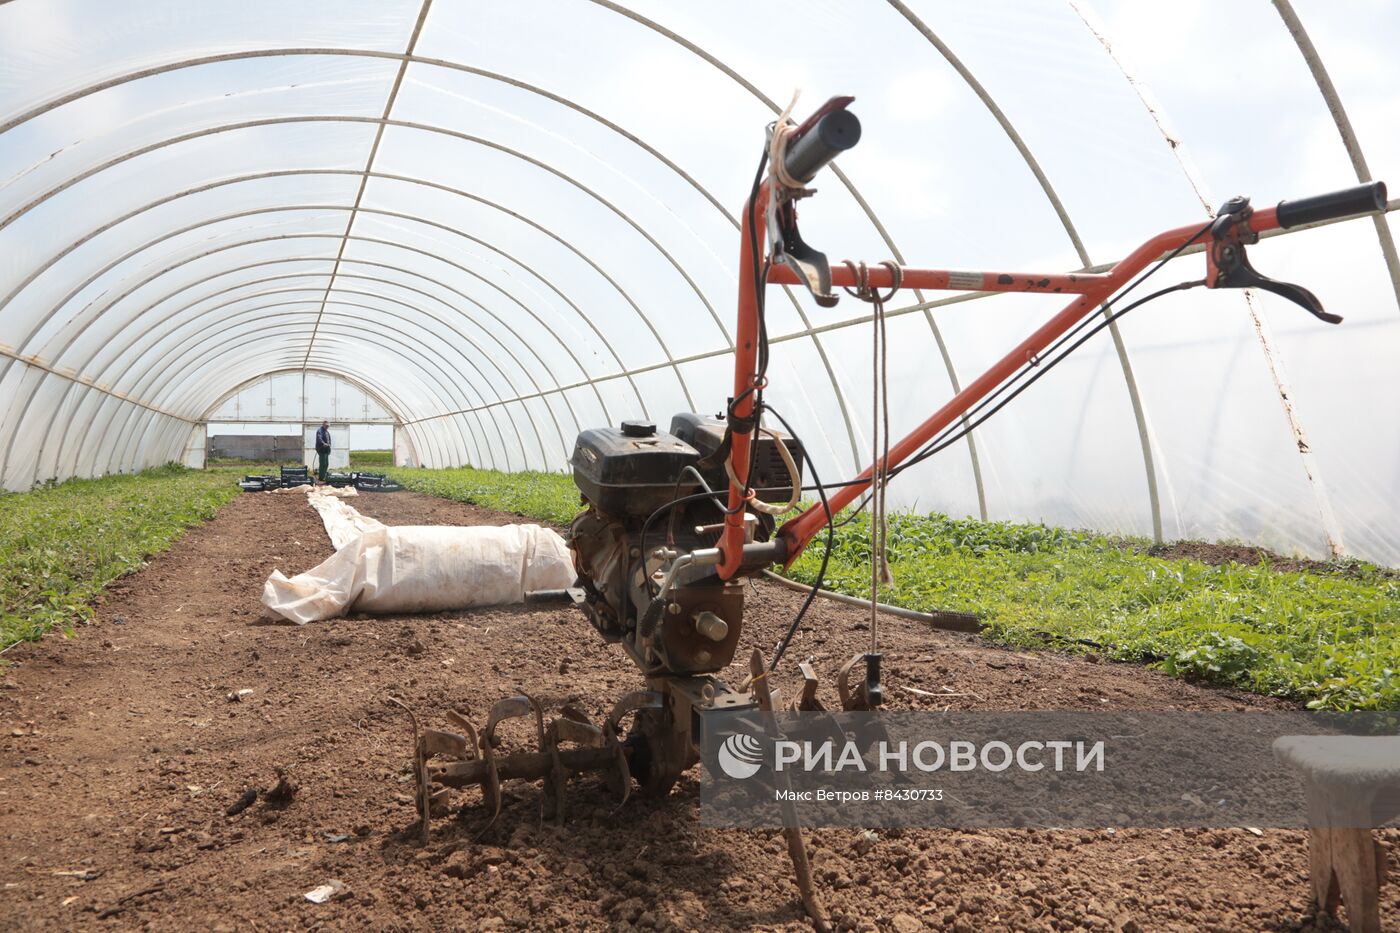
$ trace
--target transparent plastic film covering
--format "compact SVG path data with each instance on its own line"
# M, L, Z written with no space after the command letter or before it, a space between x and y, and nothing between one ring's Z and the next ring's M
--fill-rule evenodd
M274 386L311 379L315 398L357 398L367 420L392 422L402 457L425 466L562 471L578 431L638 417L666 424L677 411L719 412L731 391L741 207L752 186L766 128L800 87L799 118L836 93L855 94L863 140L822 173L801 209L803 238L832 257L950 269L1103 270L1160 230L1206 220L1230 195L1251 194L1257 207L1397 174L1400 67L1383 39L1400 31L1400 9L1374 1L1353 9L1301 0L1254 4L877 0L853 4L409 0L208 3L11 0L0 4L0 481L6 489L196 459L197 436ZM1307 285L1346 323L1329 328L1268 292L1200 289L1169 295L1107 329L985 425L891 484L891 507L1081 527L1160 538L1242 539L1291 553L1400 562L1400 435L1383 402L1400 397L1400 265L1385 214L1264 240L1250 251L1260 271ZM870 305L854 299L819 308L802 288L770 285L765 309L772 356L767 400L797 429L825 481L853 477L869 461L872 378ZM900 437L1066 303L1058 296L904 289L888 303L892 436ZM1193 253L1167 264L1152 285L1202 278L1205 258Z

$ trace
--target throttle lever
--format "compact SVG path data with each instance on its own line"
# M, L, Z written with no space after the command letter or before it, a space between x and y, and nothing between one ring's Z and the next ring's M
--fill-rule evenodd
M1250 228L1248 222L1253 210L1247 197L1234 197L1222 206L1210 230L1212 240L1209 252L1209 271L1206 282L1207 288L1257 288L1272 292L1302 307L1318 319L1331 324L1340 324L1344 318L1325 310L1320 300L1309 290L1296 284L1274 280L1258 272L1249 260L1244 246L1258 242L1259 235Z

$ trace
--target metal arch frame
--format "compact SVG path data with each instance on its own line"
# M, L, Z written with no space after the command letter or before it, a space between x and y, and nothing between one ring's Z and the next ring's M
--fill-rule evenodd
M245 389L262 380L290 374L312 374L345 382L371 399L388 413L396 427L402 424L402 416L387 399L366 383L353 376L329 370L314 368L303 369L299 368L286 368L265 372L244 380L233 388L223 393L215 402L208 406L198 420L198 424L207 424L212 420L227 421L231 423L257 423L243 419L210 419L219 406ZM358 422L379 424L383 422Z
M1289 0L1271 0L1302 55L1332 117L1359 182L1367 183L1373 180L1361 146L1334 84L1316 48ZM1398 306L1400 306L1400 257L1386 218L1382 213L1373 218L1381 248Z
M182 451L184 447L183 434L188 432L189 426L172 425L169 429L160 428L157 436L149 442L149 446L155 446L166 451L167 460L171 454ZM316 370L354 384L358 382L352 377L324 370ZM72 465L71 475L76 475L82 467L75 455L69 458ZM250 383L269 374L261 373L244 380L241 386ZM128 465L125 458L116 464L117 471L125 471ZM138 446L136 458L131 461L131 467L135 468L141 459ZM111 472L113 464L110 458L103 469L107 472ZM373 397L374 392L366 387L357 386ZM143 429L143 431L134 432L137 436L144 437L149 432ZM407 431L411 443L415 432ZM203 422L197 422L192 427L199 428ZM381 405L385 404L384 399L377 399ZM61 456L54 458L57 466ZM95 462L92 471L98 470ZM288 370L278 370L283 373ZM174 432L173 437L170 432Z
M36 394L36 392L31 392L25 403L24 410L21 410L20 419L26 415L27 415L28 406ZM13 438L12 436L10 442L6 445L6 449L3 456L7 458L11 451L11 447L13 447ZM104 367L99 375L106 373L106 368L110 367L114 360L109 360ZM50 416L49 430L52 431L52 419L58 414L56 409L52 416ZM64 394L64 398L60 400L60 405L67 402L67 396ZM399 414L400 420L402 420L402 413ZM0 462L4 462L4 459L0 459ZM181 311L185 310L187 309L183 307ZM402 403L400 403L400 408L402 408ZM196 303L192 303L197 305L197 300Z
M69 303L73 297L99 278L129 259L152 246L201 227L247 216L298 211L349 211L348 205L284 205L279 207L253 209L220 216L165 233L149 241L113 260L74 288L58 302L37 326L41 327L62 307ZM577 305L547 279L509 254L482 240L438 222L404 213L362 208L360 212L392 217L422 224L477 243L508 258L529 271L557 293L586 319ZM634 300L606 271L566 240L551 234L557 240L603 277L645 321L646 317ZM120 222L121 218L83 237L50 261L40 274L74 249ZM673 366L677 381L692 406L688 388L678 369ZM668 359L675 359L657 334L658 344ZM130 212L128 217L137 214L149 207ZM334 234L307 234L332 238ZM159 203L165 203L174 197L163 199ZM522 215L512 214L525 221ZM648 327L655 333L648 320Z
M441 297L431 293L391 279L363 275L342 273L341 277L379 283L403 289L428 298L446 307L451 311L461 315L463 319L472 323L488 338L495 343L522 372L527 381L539 391L540 386L528 370L519 365L520 361L513 351L508 347L491 331L484 327L471 316ZM327 276L331 273L321 271L292 273L241 282L223 289L202 296L174 311L155 323L155 327L162 324L206 301L239 289L271 282L297 278L313 277L318 278ZM474 339L461 332L450 322L429 313L431 319L444 326L470 344L490 360L492 367L500 374L506 385L511 391L518 392L509 376ZM223 272L191 284L168 295L162 301L202 284L213 278L239 271L288 262L303 262L307 259L282 259L269 261ZM368 263L431 282L432 280L410 270L378 263ZM342 291L346 294L354 294L380 297L384 300L402 304L395 299L367 292L361 292L345 289L334 289L334 291ZM198 312L195 318L177 325L176 330L197 323L197 318L205 313L206 309ZM565 443L564 433L551 412L551 419L560 438L561 444ZM476 304L473 300L462 295L451 287L434 282L449 291L462 297L467 301ZM472 366L489 386L490 380L467 358ZM244 300L260 297L265 293L256 293L252 295L243 296L236 300ZM148 306L138 311L138 318L151 310L153 306ZM574 418L575 426L580 426L577 417L569 405L569 414ZM133 345L135 341L131 341L117 355L118 357ZM502 325L518 339L518 335L502 321ZM535 356L547 373L549 369L544 366L543 360ZM141 340L150 333L139 335L135 340ZM398 315L389 315L401 320L408 320ZM360 260L347 260L351 262L364 263ZM215 306L217 308L227 307L228 304ZM124 372L116 378L120 380L125 374ZM497 398L501 397L500 392L496 391ZM136 364L134 359L130 365ZM174 329L168 333L175 333ZM318 259L317 261L329 261Z
M518 307L538 323L543 331L551 336L574 362L581 374L587 376L588 370L574 353L568 341L564 340L555 329L539 318L531 308L510 292L490 279L465 266L426 250L390 240L351 234L350 240L405 250L442 263L472 277L494 290ZM99 314L103 314L141 288L170 271L227 250L287 239L336 239L336 234L283 234L226 244L189 257L159 270L110 301ZM598 333L601 342L619 366L623 365L620 358L605 337ZM306 257L280 260L285 262L304 261L330 261L331 257ZM596 396L607 418L613 419L600 392ZM172 292L149 305L147 311L179 292ZM581 320L591 325L591 321L570 302L570 307L577 312ZM637 391L638 402L645 409L645 402ZM371 265L368 260L351 260ZM555 290L561 299L567 300L562 293ZM501 253L515 262L511 254ZM553 290L554 285L542 279ZM527 266L521 266L527 271L534 272ZM215 275L226 274L230 269Z
M424 314L431 320L445 327L470 344L484 356L504 381L507 388L518 393L507 374L474 339L463 333L447 321L415 305L388 296L370 292L341 288L335 288L334 293L377 299ZM296 273L289 276L276 276L243 283L201 298L181 309L180 314L211 298L242 288L290 278L321 277L325 273ZM359 307L401 321L427 333L437 336L431 328L416 320L394 312L365 305L342 301L341 305ZM274 295L307 290L306 288L270 289L242 296L208 310L214 310L232 306L241 302L258 300ZM492 384L492 380L477 366L467 354L452 345L450 341L444 341L481 379L483 383L498 399L502 397L500 391ZM542 460L547 461L539 425L531 414L530 421L535 430ZM167 332L172 335L190 326L198 326L197 317L206 312L202 309L194 318ZM231 321L248 313L248 308L235 312L229 313L220 320L220 324ZM434 300L455 311L450 304L428 293L400 285L407 290L416 292ZM550 415L562 445L566 444L564 434L551 410ZM522 449L522 456L528 464L528 453L517 428L516 433ZM169 347L160 357L161 362L171 356ZM472 386L477 395L485 399L486 393ZM446 355L433 354L445 362L451 358ZM397 284L390 280L370 279L387 284ZM539 384L527 375L527 379L539 390ZM396 329L407 338L407 332ZM177 346L184 345L183 339Z
M663 353L669 358L672 354L650 319L619 283L596 262L567 240L537 222L518 212L509 209L481 196L430 181L403 176L371 173L369 177L380 177L415 184L458 195L483 204L508 215L551 237L577 256L604 278L631 306L656 340ZM114 226L135 215L188 194L199 193L211 189L217 185L202 185L150 203L102 227L66 248L14 289L0 304L0 308L11 301L41 275L75 249ZM495 251L524 266L520 261L480 239L433 221L413 215L361 207L324 205L326 206L283 206L277 210L307 209L338 210L392 216L417 221L463 237ZM132 251L83 282L80 286L70 291L51 308L50 312L37 322L21 341L21 345L32 339L33 334L93 281L133 255L157 243L205 224L197 224L182 229L148 242L139 250ZM223 216L205 223L213 223L258 212L250 211ZM693 406L693 400L678 370L676 374L688 402ZM359 175L348 170L339 170L329 174ZM625 215L621 215L635 228L636 223ZM294 172L282 172L279 176L297 174ZM669 257L667 253L656 244L658 248Z
M255 375L264 370L267 361L263 357L263 351L260 350L251 355L247 353L240 354L233 362L240 365L245 361L258 361L258 365L248 375ZM99 434L99 438L105 438L111 429L111 424ZM119 451L124 451L129 441L123 441L122 445L115 445ZM86 431L92 429L90 424L85 430L84 434L80 440L80 445L86 441ZM123 425L117 436L120 437L126 433L126 425ZM431 396L437 392L431 388L425 393ZM451 438L443 437L443 443L449 442Z
M510 291L473 269L427 250L390 240L351 234L350 240L397 248L439 261L472 277L498 292L530 316L565 349L583 374L589 371L573 353L569 343ZM459 231L451 231L472 240L513 263L542 283L568 306L595 336L620 367L624 366L614 347L582 309L549 279L510 253ZM229 249L286 239L338 239L335 233L304 233L300 234L276 234L219 246L163 267L144 280L108 302L100 315L144 285L164 274L183 265ZM238 177L222 183L229 184L272 176L281 177L294 174L356 174L347 170L306 170L302 172L280 172ZM634 394L645 413L645 399L633 384ZM598 400L606 412L607 408L600 395ZM220 222L221 218L210 222Z
M1087 269L1093 264L1085 245L1056 191L1021 135L987 90L954 52L901 0L886 0L896 11L939 52L981 102L1009 139L1036 180L1059 219L1083 267ZM1109 318L1108 329L1118 357L1137 429L1143 458L1154 540L1160 543L1164 538L1156 460L1148 418L1127 349L1117 322Z
M349 205L282 205L277 207L246 210L218 216L165 233L110 262L62 297L25 337L26 341L85 288L123 262L150 247L201 227L247 216L292 211L350 211ZM601 276L619 293L652 333L664 355L671 360L672 354L650 320L622 286L597 263L567 240L517 212L509 211L479 197L434 183L402 176L388 177L462 195L497 208L553 238ZM102 226L71 244L18 286L0 304L2 308L37 278L77 248L122 222L143 212L190 194L206 191L226 182L200 186L158 199ZM393 217L420 223L476 243L511 260L548 285L586 320L587 316L551 282L531 267L510 254L477 237L435 221L409 214L361 207L360 212ZM684 380L676 369L676 377L689 403L694 404ZM296 172L277 172L278 176L292 175ZM325 170L314 170L318 173L330 173Z
M249 323L235 320L250 313L262 312L279 307L289 307L301 305L302 301L288 302L266 305L253 309L245 309L224 319L228 326L217 330L211 329L195 335L194 343L188 348L190 352L199 352L201 357L206 356L207 352L199 349L238 325ZM431 354L425 353L417 356L422 362L431 364L447 378L445 383L437 382L444 398L452 398L454 394L447 386L455 385L449 375L451 365L449 357L435 353ZM165 392L177 373L182 380L198 374L189 372L188 365L182 365L175 369L166 371L162 376L156 377L159 382L159 388L153 381L148 388L157 394ZM408 333L399 332L401 337L392 337L379 331L363 327L352 327L345 325L350 329L376 334L380 339L388 341L400 346L409 347L413 345L406 342L410 337ZM371 305L365 305L343 300L335 302L336 306L352 307L376 312L408 321L402 316ZM162 360L169 358L173 352L179 350L189 343L190 338L186 337L173 347L168 349L161 356ZM246 296L229 303L234 304L243 301L257 300L279 293L270 291L254 296ZM489 396L469 380L465 382L476 396L484 401ZM518 427L511 425L521 449L522 458L527 458L526 449ZM498 438L505 453L507 445L504 434L496 423ZM282 293L287 294L312 290L307 288L282 290ZM490 384L482 372L475 370L489 388ZM413 306L390 299L384 299L412 309ZM422 325L414 325L420 330L431 333L430 329ZM277 325L266 327L264 332L270 333ZM151 378L149 371L140 377L143 380ZM411 352L405 355L409 359L414 359L416 355ZM337 312L336 318L348 316ZM466 454L465 442L461 453ZM465 355L459 352L460 357L467 359ZM337 331L337 335L346 336Z
M414 450L415 458L419 456L417 452L419 445L429 448L434 449L440 446L436 437L417 430L411 426L404 424L400 412L398 426L402 428L409 444ZM327 357L317 356L317 366L311 367L321 372L333 372L342 377L356 381L357 377L329 368L340 364ZM301 372L300 368L295 366L289 366L278 370L278 372Z
M360 50L332 49L286 49L224 54L182 61L109 80L25 113L0 127L0 134L12 127L79 98L127 82L183 68L254 57L329 56L365 57L383 60L399 60L466 74L499 82L555 102L601 125L639 147L679 176L713 205L737 231L740 224L713 194L677 164L643 139L596 112L568 98L527 82L481 68L437 58ZM814 337L813 344L826 370L847 431L854 469L860 467L861 457L847 401L824 345ZM956 390L959 383L945 344L931 315L925 315L949 371L950 382ZM805 328L812 328L811 321L789 287L782 286ZM983 517L986 513L975 446L970 436L969 441ZM858 194L857 199L868 215L872 211ZM877 220L875 225L883 232L883 228Z
M312 301L287 301L245 309L234 317L263 312L274 308L293 308L315 303ZM448 451L444 459L450 462L457 456L465 457L470 455L466 436L460 436L460 452L454 452ZM436 389L419 379L417 384L421 387L427 387L433 395L440 389L446 397L452 397L453 393L444 387L444 383L434 379ZM246 320L235 320L231 317L222 331L210 333L210 337L221 336L224 332L250 323ZM382 388L378 390L392 401L398 409L402 410L403 402L386 388ZM339 301L335 303L338 307L349 307L370 310L379 310L372 307L345 301ZM207 392L198 397L197 405L201 408L205 408L213 397L213 392ZM475 432L471 437L474 441L477 434L484 437L488 435L485 424L478 420ZM427 357L428 362L432 363L441 372L447 372L441 364L446 360L432 357ZM499 426L493 419L492 426L496 431L497 437L504 448L505 442L504 435ZM190 372L186 366L186 371L179 374L181 379L187 380L196 376L198 372ZM476 447L476 456L478 460L484 461L481 448L474 443L470 446ZM197 338L193 348L197 348L211 341ZM337 332L332 332L332 337L350 339L349 335ZM473 384L467 383L479 397L486 397ZM403 371L409 374L408 379L413 380L412 375L416 370L410 367ZM338 318L350 316L343 312L336 312L334 316ZM336 371L354 373L354 371L342 368L329 370ZM294 314L305 314L313 313L307 310L299 312L290 312ZM387 338L396 343L403 343L396 338ZM446 449L447 443L437 445ZM449 378L447 385L454 385ZM188 337L182 343L188 342ZM333 358L328 356L328 360Z
M424 383L419 383L420 389L426 389L426 395L435 396L439 390L444 392L445 397L452 398L452 393L444 389L442 383L438 383L436 389ZM403 403L389 388L385 387L379 390L381 394L390 399L398 410L403 410ZM458 441L452 445L461 451L460 456L468 456L466 437L459 434ZM212 398L212 394L196 404L201 411ZM412 382L417 380L412 374L414 370L407 370L405 375ZM343 365L336 362L327 364L335 369L341 369ZM253 377L266 369L256 369L248 375ZM451 443L451 437L444 436L441 440L444 444ZM443 458L451 461L456 455L449 454ZM493 425L499 433L499 425L492 418ZM86 441L86 431L90 429L90 424L85 430L82 440ZM484 434L484 425L479 424L478 429ZM212 390L213 395L219 390ZM437 400L440 405L442 398ZM245 358L241 356L239 361ZM478 455L481 453L478 447Z
M570 243L527 217L488 200L467 192L419 179L412 179L406 176L372 173L371 177L386 178L425 186L466 197L489 206L525 223L535 229L545 233L568 248L594 269L601 272L601 268L588 257ZM570 305L598 336L605 347L621 366L621 360L606 338L601 335L588 317L551 282L543 277L532 268L509 253L468 234L445 227L423 218L415 218L410 215L390 215L416 219L427 224L455 233L482 245L505 257L525 269L545 283ZM521 307L543 327L552 334L559 343L564 346L575 363L580 367L580 371L586 374L588 371L567 346L567 344L542 321L521 302L512 296L504 289L491 282L483 276L458 264L424 251L408 247L404 247L421 254L433 256L473 276L490 285ZM198 257L183 260L161 270L146 280L114 299L109 300L98 314L100 316L137 288L171 268L175 268L192 259L212 254L219 250L210 250ZM46 323L58 309L68 304L72 297L78 293L96 278L88 280L78 289L72 291L62 299L51 313L39 321L35 327L31 329L31 334ZM348 175L359 174L346 170L309 170L317 174ZM646 321L648 328L657 340L664 353L669 352L659 334L650 323ZM613 282L615 286L629 301L630 306L645 320L645 316L635 302L631 300L622 289ZM266 175L243 176L235 181L249 180L266 177ZM376 242L388 242L369 238L351 236L352 239L364 239ZM297 173L295 172L278 172L278 177ZM104 268L98 275L106 274L113 266ZM327 238L339 238L334 234L323 234ZM637 391L639 401L645 408L645 403ZM160 240L153 240L148 245L154 245ZM366 213L372 209L362 208ZM208 223L218 222L218 220L212 220ZM122 259L131 258L129 254ZM202 186L200 190L209 190ZM285 209L297 209L292 206ZM229 185L236 182L229 180ZM189 228L185 228L182 232L186 232ZM227 215L231 217L237 215Z
M226 365L240 363L246 359L255 359L271 352L276 352L276 348L266 346L272 337L283 337L288 335L279 332L289 327L301 327L301 322L294 324L274 324L264 328L259 337L243 344L243 349L249 350L234 358L228 354L230 358ZM216 355L224 351L217 347L210 350L201 351L198 358L189 360L163 374L160 379L161 383L160 391L165 391L168 385L172 391L178 389L179 385L171 385L178 379L181 384L200 375L199 367L204 363L203 357L209 356L211 352ZM451 373L431 357L424 357L424 365L423 371L437 387L435 391L425 385L429 395L441 394L437 401L440 405L443 400L452 398L454 384ZM348 330L358 330L403 348L408 348L408 344L399 338L350 323L339 325ZM503 432L500 431L500 425L495 423L497 430L508 467L509 459ZM109 425L99 437L99 443L105 440L113 425ZM465 456L466 447L465 436L458 434L462 443L462 455ZM125 432L124 426L117 436L122 436ZM523 440L520 440L523 457ZM429 368L437 371L435 376ZM343 316L337 311L336 317ZM337 332L335 336L345 336ZM342 301L336 304L349 304Z
M256 214L279 213L291 211L347 211L349 207L341 205L306 205L258 209L221 216L163 234L112 261L71 291L56 307L66 305L72 297L112 269L151 246L200 227L234 218ZM376 209L362 208L362 212L393 217L426 225L478 243L508 258L540 277L532 268L521 263L512 256L475 237L434 221L407 214ZM594 262L571 245L564 242L569 248L609 282L638 314L642 314L641 310L621 286ZM540 278L577 310L576 305L561 292L548 279ZM678 369L675 369L677 380L689 400L688 391ZM332 238L334 234L304 234L310 236ZM660 345L667 356L672 357L662 341Z
M225 327L216 331L208 331L204 332L205 340L198 342L205 342L213 336L221 335L238 324L248 323L237 319L246 317L247 314L261 312L267 310L268 307L286 307L303 304L300 302L288 302L280 305L266 306L260 306L256 308L244 309L236 313L230 315L219 323L222 324L229 323L229 327ZM160 361L163 362L170 357L171 354L185 346L190 339L187 337L177 342L173 348L168 348L160 354ZM257 295L245 296L226 303L230 305L244 301L256 300L261 296ZM310 286L306 288L283 290L287 292L314 291ZM479 397L486 397L476 386L468 382ZM383 314L389 314L392 312L386 312L381 309L372 309ZM477 454L479 458L480 451L478 447ZM484 379L484 374L478 373ZM367 306L357 306L360 307L369 307Z
M559 103L607 127L640 147L674 171L704 196L737 228L737 222L711 194L675 163L638 137L593 111L559 95L507 76L440 59L360 50L314 49L303 48L229 53L192 59L118 76L35 108L0 126L0 133L18 124L76 99L130 81L182 68L245 58L285 55L347 55L399 60L447 69L499 81ZM818 339L812 340L826 369L847 428L854 463L859 466L860 457L841 383L836 377L824 347ZM777 111L776 106L739 75L696 47L688 46ZM931 315L925 315L949 371L950 383L957 389L959 382L945 344ZM836 168L837 174L893 249L889 236L868 205L845 176ZM969 434L968 441L982 514L986 515L981 475L973 439ZM784 288L807 329L812 324L789 290ZM683 390L690 395L682 380Z
M456 289L413 270L391 264L359 259L343 259L344 263L369 266L400 273L433 284L457 295L465 301L480 308L500 324L533 356L546 374L553 374L530 342L526 340L505 321L475 300ZM229 268L197 280L165 295L137 311L134 317L142 318L156 307L185 291L234 273L263 268L267 266L307 262L328 263L333 261L334 256L269 259L256 263ZM476 324L487 337L496 343L521 370L538 390L539 385L520 363L519 357L501 341L494 332L483 327L470 316L462 312L464 317ZM268 281L271 279L262 279L254 281L245 281L222 291L210 293L153 323L157 327L191 308L198 303L233 289ZM148 331L133 338L117 350L102 372L118 358L122 357L138 343L153 335ZM347 278L365 279L410 288L392 280L360 275L346 275ZM330 275L328 271L308 271L278 277ZM581 423L571 404L566 406L577 429ZM580 368L580 375L586 375L586 371ZM415 289L409 288L421 294L429 294ZM429 296L441 302L437 296ZM453 311L462 311L454 307Z
M267 371L260 366L255 368L244 377L239 378L239 384L243 384L246 382L252 381L267 374ZM280 366L280 360L279 362L279 366L274 367L274 371L286 371L288 367ZM417 431L409 430L409 437L413 438ZM335 371L330 368L325 368L326 373L335 373ZM287 363L294 363L294 360L287 356ZM350 378L350 381L354 381L352 377L345 377L342 372L342 378ZM393 405L392 401L388 403L392 410ZM417 440L423 440L423 438L417 438ZM300 370L294 370L296 371L300 374ZM372 390L370 394L374 394Z
M407 129L433 133L498 151L549 173L575 187L609 210L641 236L680 274L706 309L726 342L732 348L733 338L715 310L696 283L671 253L626 212L571 175L547 163L497 142L448 128L415 122L349 115L313 115L268 118L207 127L138 148L80 174L73 183L80 181L145 154L184 142L224 133L253 128L314 123L338 123ZM49 198L46 194L6 219L6 224ZM346 171L365 180L379 173ZM359 208L357 203L351 207L352 212Z

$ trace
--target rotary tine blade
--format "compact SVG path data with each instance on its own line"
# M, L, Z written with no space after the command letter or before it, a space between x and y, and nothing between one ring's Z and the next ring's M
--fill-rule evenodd
M495 733L498 725L505 720L533 715L535 721L537 750L545 752L545 742L542 710L538 702L528 695L522 694L499 701L491 707L487 724L481 735L479 744L483 759L487 766L486 780L483 786L483 801L490 814L488 821L475 837L477 841L489 830L499 816L502 804L499 769L495 749L500 741Z
M545 731L545 745L551 757L551 770L544 783L544 792L541 797L541 821L551 812L558 823L563 824L565 816L565 795L568 778L571 772L562 762L559 748L561 743L568 742L580 747L604 747L607 741L603 730L591 724L583 713L571 706L565 706L560 709L561 716L553 720Z

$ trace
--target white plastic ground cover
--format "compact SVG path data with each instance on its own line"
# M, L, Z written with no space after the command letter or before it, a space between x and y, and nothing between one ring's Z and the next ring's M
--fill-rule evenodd
M1157 230L1198 221L1235 193L1264 205L1378 178L1400 185L1399 3L1087 0L870 0L861 4L643 0L303 0L139 0L0 1L0 487L18 491L48 480L134 470L188 456L201 427L231 394L280 372L345 378L364 388L395 422L395 446L426 467L564 470L576 432L629 419L721 410L730 389L740 206L751 185L764 127L801 87L800 116L834 93L854 93L864 136L801 206L803 239L834 257L945 268L1066 271L1113 262ZM1287 235L1251 250L1258 269L1309 286L1347 323L1327 328L1271 294L1184 291L1134 312L973 434L890 486L895 506L1173 538L1239 539L1323 558L1340 552L1400 566L1400 435L1379 412L1400 394L1400 289L1388 218ZM869 308L855 300L820 309L801 291L772 289L765 313L773 350L768 399L799 431L823 481L845 480L867 465L871 400ZM1058 308L1049 297L902 292L890 304L892 431L900 436ZM1153 285L1201 277L1200 255L1171 262ZM253 416L302 407L300 390Z
M356 492L352 489L307 488L308 502L319 512L336 553L316 567L290 578L275 569L264 585L262 601L276 616L300 624L339 617L349 612L384 613L428 612L523 603L526 592L570 587L576 577L570 553L560 534L534 524L499 526L387 526L356 511L342 499Z

